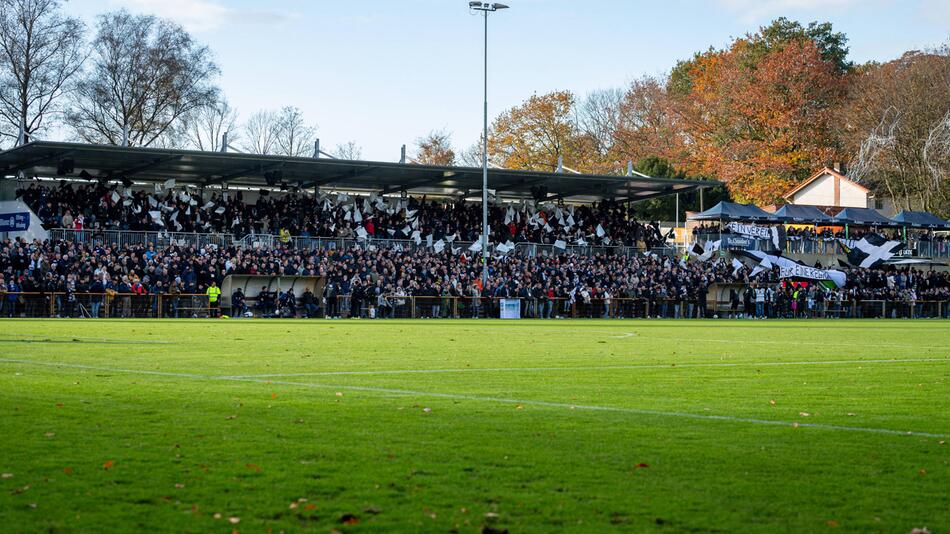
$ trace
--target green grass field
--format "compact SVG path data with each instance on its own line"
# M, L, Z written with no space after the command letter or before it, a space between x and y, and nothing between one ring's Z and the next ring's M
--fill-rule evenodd
M926 526L935 533L950 530L950 403L950 326L947 322L817 321L586 321L510 322L486 321L129 321L0 321L0 528L5 532L131 531L208 532L374 531L478 532L485 527L513 532L694 531L906 532Z

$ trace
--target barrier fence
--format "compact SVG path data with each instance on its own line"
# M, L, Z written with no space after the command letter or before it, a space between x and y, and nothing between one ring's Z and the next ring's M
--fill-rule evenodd
M567 298L539 299L515 298L511 299L438 296L409 296L395 295L371 301L355 301L347 295L337 297L328 304L321 299L309 309L301 304L263 304L248 298L244 310L213 307L206 295L164 295L57 293L0 293L0 317L11 318L210 318L220 314L239 315L249 312L256 317L367 318L371 319L402 318L422 319L433 318L499 318L503 299L520 303L520 318L549 319L620 319L653 318L684 319L757 317L780 318L950 318L950 301L896 301L876 300L816 302L798 309L788 305L780 306L772 302L763 303L760 310L754 304L747 310L741 301L734 309L730 301L722 300L712 305L704 301L669 299L615 298L571 299Z
M339 249L378 247L397 247L408 251L433 249L426 240L422 240L418 243L412 240L307 237L301 236L286 238L283 242L279 236L264 234L249 235L239 238L231 234L218 234L128 231L122 230L94 230L50 229L50 239L67 241L92 246L114 246L118 247L153 244L158 247L174 245L201 248L211 245L218 247L238 246L245 249L270 248L282 244L298 250ZM515 244L515 251L531 256L558 254L574 254L584 256L605 254L626 255L649 252L660 255L676 255L675 247L660 247L649 249L627 246L583 246L569 244L562 248L551 244L519 242ZM445 244L446 251L452 248L468 251L474 242L457 241Z
M206 318L214 316L216 312L210 304L207 296L187 294L167 295L163 294L147 295L112 293L14 293L0 292L0 317L13 318Z
M519 302L521 319L634 319L657 318L680 319L763 317L768 318L950 318L950 301L916 301L912 302L876 300L848 301L828 301L807 303L800 309L790 303L782 305L773 302L763 303L760 310L754 303L747 310L741 301L735 309L730 301L722 300L715 303L687 299L603 298L580 299L560 298L549 299L521 298L506 299L441 296L412 296L394 295L368 300L356 300L347 294L314 304L309 309L296 303L292 306L276 304L263 305L249 298L243 310L225 309L226 314L238 316L248 312L258 317L282 317L394 319L423 319L500 318L503 300Z

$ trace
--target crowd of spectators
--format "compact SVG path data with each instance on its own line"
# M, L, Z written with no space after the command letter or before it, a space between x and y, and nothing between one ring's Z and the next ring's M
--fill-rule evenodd
M246 203L244 191L218 192L202 197L196 189L174 188L159 193L143 190L128 191L118 186L108 186L98 183L79 184L65 181L54 187L33 183L15 193L39 216L46 228L223 233L242 237L249 234L284 234L303 237L356 238L364 232L367 238L410 240L417 231L419 237L474 242L481 234L481 204L461 200L449 201L410 197L404 199L336 194L324 195L288 191L269 193ZM619 245L648 249L663 245L666 240L656 223L637 222L626 205L604 201L594 205L565 207L552 202L529 202L518 204L498 204L491 207L489 220L493 242L514 242Z
M907 268L849 269L847 287L832 290L817 284L796 285L779 282L777 270L761 272L753 278L749 267L737 267L723 259L703 262L650 254L581 256L564 254L532 257L513 252L489 259L489 285L482 288L480 261L468 254L396 247L354 247L346 249L300 250L281 246L248 250L222 247L89 246L66 241L32 242L6 240L0 249L0 283L3 287L2 313L10 317L23 312L21 294L56 294L64 315L78 314L71 306L77 294L116 295L119 303L128 296L210 295L209 287L220 286L227 275L320 276L326 283L321 295L269 294L267 287L258 295L231 295L234 315L254 309L244 303L255 299L259 315L287 314L314 316L396 316L409 297L428 297L433 304L421 316L444 316L450 310L443 304L453 300L465 303L467 316L497 315L493 307L499 298L521 298L526 317L566 317L580 308L585 316L628 317L632 316L701 317L710 315L705 309L709 287L715 283L742 284L730 314L752 316L757 290L772 292L763 296L764 315L776 317L826 311L825 302L883 300L891 302L946 301L950 298L950 273ZM100 312L104 299L97 297L88 302L94 316L132 313L127 309ZM176 306L164 311L178 314Z

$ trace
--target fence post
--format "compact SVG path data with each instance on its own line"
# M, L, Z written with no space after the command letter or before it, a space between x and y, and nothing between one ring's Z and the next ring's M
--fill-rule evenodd
M416 300L415 302L416 297L414 296L410 296L409 299L410 304L411 308L411 318L414 319L416 318Z
M56 294L54 293L50 293L49 308L49 313L48 317L51 318L55 317L55 306Z

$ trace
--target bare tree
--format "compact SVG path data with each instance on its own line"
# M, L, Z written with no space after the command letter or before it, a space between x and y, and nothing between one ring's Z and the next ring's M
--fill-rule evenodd
M900 58L880 65L874 64L862 67L861 76L854 81L849 101L841 110L842 137L846 148L856 155L850 170L851 175L879 194L885 194L892 199L897 209L921 209L950 216L950 184L942 178L950 173L950 161L946 156L944 138L948 135L946 121L950 111L950 42L935 49L907 52Z
M63 17L59 0L1 0L0 5L0 135L16 139L22 126L27 141L50 126L51 118L60 111L61 98L66 91L70 80L81 68L86 56L83 50L83 34L86 28L79 19Z
M922 150L922 158L932 177L934 190L942 190L947 178L950 174L950 111L948 111L931 130Z
M264 155L276 153L278 129L277 124L277 117L274 112L266 110L261 110L250 116L243 128L243 138L242 147L246 152Z
M482 141L483 137L481 134L478 141L462 151L459 156L462 165L469 167L482 167L483 163L483 145ZM491 161L489 161L489 165L491 165Z
M338 144L334 150L337 158L345 160L362 160L362 148L354 141L349 141L342 144Z
M240 135L236 128L238 115L237 110L231 107L227 101L222 98L210 105L201 107L190 114L186 121L186 136L190 145L197 150L214 152L220 151L222 147L223 135L227 132L229 145L239 140Z
M312 155L316 133L316 127L307 125L301 111L297 107L288 106L281 109L276 115L276 132L275 147L278 153L286 156L299 157Z
M451 134L444 130L433 130L424 137L417 139L416 144L416 149L415 162L419 164L445 166L453 166L456 162L456 155L451 145Z
M605 155L609 153L616 139L621 120L621 109L625 96L625 90L618 88L597 90L589 93L576 110L578 127L595 142L595 146L601 155Z
M219 71L208 48L199 44L180 26L170 21L150 16L133 15L124 10L99 15L91 67L79 81L67 120L78 138L86 142L120 144L125 140L132 146L150 146L174 127L181 118L216 99L218 91L213 82Z

